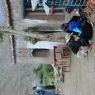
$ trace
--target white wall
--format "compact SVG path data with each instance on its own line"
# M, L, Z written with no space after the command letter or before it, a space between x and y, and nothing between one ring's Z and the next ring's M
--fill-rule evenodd
M29 42L27 44L27 48L38 48L41 49L39 48L44 49L52 49L55 48L53 47L57 45L61 45L65 44L61 42L57 42L45 41L40 41L35 44L33 44Z

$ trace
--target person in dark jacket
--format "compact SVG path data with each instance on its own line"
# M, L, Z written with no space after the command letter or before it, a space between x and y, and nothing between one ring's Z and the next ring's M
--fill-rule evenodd
M84 39L80 39L76 40L74 39L70 39L67 44L67 45L71 51L75 54L77 54L77 53L79 50L81 46L85 47L89 45L89 44L88 40Z
M77 34L77 35L82 33L81 27L83 23L85 23L87 19L85 17L83 18L79 16L73 16L71 20L67 23L62 24L61 27L62 30L67 33L72 33L72 32Z
M63 31L65 31L67 33L73 34L72 35L70 39L67 44L67 45L74 54L78 54L77 53L79 50L81 46L85 46L84 47L89 45L89 40L91 40L93 36L93 28L90 22L87 21L87 18L83 17L85 18L82 18L78 16L74 16L68 23L62 24L61 29L62 27ZM78 37L78 39L77 40L74 38Z
M74 54L78 54L77 53L79 50L81 46L86 47L88 47L90 43L89 44L89 40L91 40L93 35L93 30L91 25L87 22L85 26L84 28L83 26L83 31L84 31L80 36L79 34L77 41L75 38L76 34L74 37L74 34L73 34L67 44L67 45ZM87 25L88 23L88 27ZM86 28L86 26L87 26L87 27Z
M79 36L79 38L81 38L88 39L88 40L92 39L93 33L93 28L90 22L88 22L86 17L80 18L82 17L77 16L73 16L71 20L67 23L65 23L61 25L61 28L64 32L72 34L71 33L73 33L75 35Z
M75 37L72 35L70 39L67 44L67 45L71 51L75 54L77 54L77 51L78 53L80 46L81 48L81 41L79 40L75 40Z
M86 39L91 40L93 36L93 28L91 24L92 23L90 23L86 21L82 26L81 29L82 29L82 33L78 36L81 38L82 38Z

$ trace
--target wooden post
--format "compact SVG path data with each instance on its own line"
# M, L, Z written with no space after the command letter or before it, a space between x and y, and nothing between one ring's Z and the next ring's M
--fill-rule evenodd
M13 58L14 64L16 64L16 45L15 36L14 35L10 36L12 37L12 49L13 47L12 51L13 49L12 53L13 52L12 56Z

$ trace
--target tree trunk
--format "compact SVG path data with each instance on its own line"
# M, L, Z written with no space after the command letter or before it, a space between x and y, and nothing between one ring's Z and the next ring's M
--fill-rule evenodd
M43 33L27 33L22 31L18 31L8 28L0 28L0 31L13 34L13 35L17 35L28 36L34 38L36 38L40 40L44 40L55 41L62 41L63 42L65 38L64 36L64 32L59 32L51 33L43 34L45 33L41 34Z

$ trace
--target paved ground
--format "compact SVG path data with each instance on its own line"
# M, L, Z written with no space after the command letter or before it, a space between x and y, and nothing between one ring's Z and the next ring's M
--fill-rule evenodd
M76 58L76 56L73 57L71 67L71 72L65 75L64 91L64 95L94 95L95 93L95 84L94 86L95 82L95 61L93 53L89 54L88 58L84 58L80 59Z
M4 41L0 46L0 95L28 95L28 91L30 91L28 90L33 91L31 90L34 85L36 85L36 82L39 80L37 79L36 78L32 71L33 69L36 65L34 64L19 64L13 65L15 64L11 63L11 55L10 44L9 40L8 35L5 35L4 37ZM37 81L35 81L36 79Z
M4 63L2 64L11 63L11 56L10 43L9 45L10 41L7 34L4 34L4 42L2 43L0 43L0 64Z

